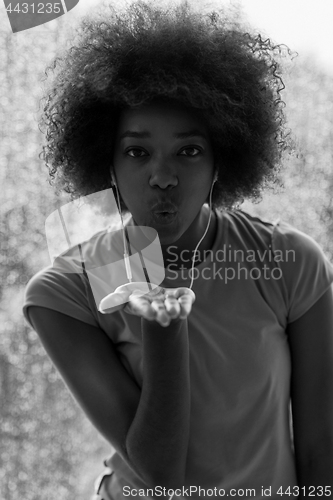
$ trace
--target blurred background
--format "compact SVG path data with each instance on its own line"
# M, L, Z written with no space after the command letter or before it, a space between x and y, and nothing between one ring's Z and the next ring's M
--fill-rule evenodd
M74 401L40 344L37 335L26 323L22 314L23 291L28 281L37 271L50 264L43 223L59 202L48 182L47 170L38 156L42 148L43 137L37 126L44 71L59 48L70 36L70 28L86 13L96 8L99 0L81 0L78 6L66 15L39 27L13 34L2 1L0 7L0 278L0 497L4 500L88 500L92 493L94 479L103 468L103 459L110 453L110 447L97 433ZM333 262L333 203L333 61L331 50L333 43L333 3L329 0L278 0L244 0L232 3L253 27L276 42L286 44L300 55L286 68L284 97L288 121L298 148L298 156L287 160L283 171L284 187L278 194L267 192L260 204L243 203L242 209L269 220L280 217L315 238ZM230 2L220 0L205 3L205 9L209 10ZM199 0L189 0L192 5L199 5ZM69 200L63 197L62 204Z

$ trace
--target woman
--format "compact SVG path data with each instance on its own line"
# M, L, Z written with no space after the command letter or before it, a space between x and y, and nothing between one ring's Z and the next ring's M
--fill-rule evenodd
M166 272L161 295L130 296L128 304L110 315L98 311L86 274L65 274L48 267L33 277L26 289L24 312L83 411L116 451L105 463L109 472L97 486L96 498L203 496L299 497L330 496L333 483L332 294L333 269L314 240L283 222L268 223L235 208L245 197L258 198L262 187L276 180L283 152L290 147L284 121L279 66L273 57L280 48L250 33L220 12L200 16L185 3L164 11L139 1L121 13L109 8L102 21L84 21L75 46L62 58L44 110L48 142L43 153L57 187L71 193L73 198L113 187L122 212L132 214L128 225L147 226L158 231ZM195 298L191 309L184 307L180 296L192 285Z

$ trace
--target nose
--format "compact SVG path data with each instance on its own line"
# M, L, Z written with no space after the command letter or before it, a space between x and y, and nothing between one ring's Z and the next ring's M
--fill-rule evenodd
M165 161L167 160L160 158L162 159L156 159L153 165L152 165L149 183L151 187L158 187L162 189L166 189L169 187L175 187L178 183L178 178L176 169L171 165L170 161Z

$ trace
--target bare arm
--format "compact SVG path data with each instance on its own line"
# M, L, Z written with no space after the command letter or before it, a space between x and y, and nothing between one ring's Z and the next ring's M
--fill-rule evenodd
M292 360L292 372L291 391L294 433L297 474L300 487L319 486L330 486L333 495L333 298L332 287L300 318L287 326ZM307 494L303 496L301 492L300 498L308 498Z
M190 397L189 357L187 320L179 320L166 328L155 322L151 322L142 318L143 348L143 380L142 393L136 414L128 433L126 443L129 456L138 466L141 473L147 470L151 472L154 484L172 488L183 486L184 480L189 433Z
M144 367L142 392L124 368L117 355L114 345L102 330L63 314L46 308L31 306L29 310L31 320L48 354L62 376L76 400L97 429L112 445L127 463L148 486L162 485L170 488L183 484L188 442L190 405L187 320L173 320L168 327L163 327L154 321L142 320L143 348Z

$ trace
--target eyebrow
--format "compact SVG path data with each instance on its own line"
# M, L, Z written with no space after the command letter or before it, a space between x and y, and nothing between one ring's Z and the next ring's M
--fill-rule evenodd
M203 139L207 140L207 136L199 130L198 129L194 129L189 131L177 133L174 134L174 137L178 139L186 139L190 137L194 137L194 136L203 138ZM128 130L119 136L119 140L121 140L127 137L136 138L150 138L151 134L147 131L137 132Z

